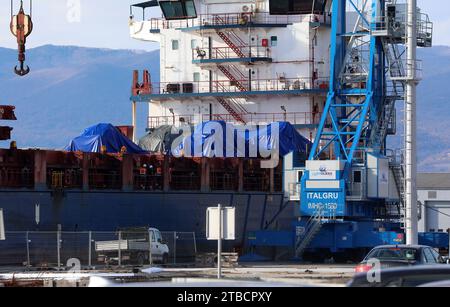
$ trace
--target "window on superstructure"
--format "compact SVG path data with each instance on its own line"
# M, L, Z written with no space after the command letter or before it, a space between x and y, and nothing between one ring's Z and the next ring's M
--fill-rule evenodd
M193 0L184 0L182 1L160 1L159 3L163 13L166 20L185 19L197 18L197 14L195 5Z
M270 0L270 14L275 15L285 15L304 14L317 13L321 14L325 11L326 0Z
M172 40L172 50L178 50L179 48L179 41L177 40Z
M195 72L193 75L193 81L196 82L200 82L201 76L199 72Z
M274 47L278 45L278 37L276 36L272 36L271 39L271 46Z
M198 47L197 40L196 39L192 39L191 42L191 49L194 49Z
M307 156L305 152L300 152L294 151L293 154L293 167L296 168L304 168L306 165Z

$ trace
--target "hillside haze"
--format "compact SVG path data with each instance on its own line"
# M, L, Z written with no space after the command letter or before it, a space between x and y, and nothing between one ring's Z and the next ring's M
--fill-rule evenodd
M129 99L131 94L132 74L133 69L149 69L157 82L159 75L159 60L157 52L146 52L127 50L114 50L48 45L28 50L26 63L32 68L30 74L24 77L19 77L14 74L13 69L17 62L17 51L9 49L0 49L0 103L15 105L18 122L11 122L14 128L13 139L17 140L19 147L30 147L63 148L71 138L77 136L88 126L101 122L111 123L117 125L131 125L131 105ZM148 109L145 104L139 105L138 134L144 134Z
M117 125L126 125L131 123L131 106L129 100L133 69L149 69L154 82L158 82L159 74L159 51L149 52L126 50L115 50L47 45L29 50L27 54L27 62L32 70L30 74L22 78L15 76L13 69L17 59L17 51L9 49L0 49L0 103L16 105L16 113L19 120L13 123L14 128L13 137L21 147L62 148L74 137L78 135L88 126L102 122L107 122ZM419 49L419 56L423 60L424 78L418 89L419 100L418 107L418 130L419 170L424 171L450 171L450 104L448 100L450 89L450 47L434 47L430 49ZM147 108L145 104L139 104L138 135L144 135L146 126ZM392 139L394 147L402 146L400 136ZM8 142L1 142L1 146L7 146ZM402 125L400 113L399 125ZM403 134L399 127L399 135Z

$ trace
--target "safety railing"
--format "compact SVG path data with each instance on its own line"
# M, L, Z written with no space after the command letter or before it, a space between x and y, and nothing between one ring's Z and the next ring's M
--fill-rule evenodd
M254 124L260 124L276 122L288 122L295 125L311 125L318 124L321 117L321 113L303 112L284 112L282 113L243 113L239 115L245 118L246 122ZM224 121L233 123L237 120L230 114L198 114L196 115L181 115L159 116L152 116L148 118L148 128L156 128L165 125L174 125L176 126L184 124L193 125L208 121Z
M399 72L394 70L395 71L390 71L391 75L390 78L395 81L396 80L405 80L412 79L421 80L423 77L423 61L421 60L412 60L404 58L395 59L396 63L392 65L399 65L404 68L403 70Z
M311 22L330 23L326 15L272 15L266 12L258 13L249 12L247 13L237 13L215 14L207 14L199 15L196 19L189 18L177 20L168 20L161 18L153 18L149 20L152 30L189 28L198 27L216 27L218 28L222 26L251 26L252 24L273 25L285 25L304 22Z
M155 83L152 84L152 95L166 95L183 94L187 95L202 94L233 93L241 93L252 92L252 94L257 94L257 92L283 92L309 90L315 89L324 91L328 90L329 83L329 79L327 78L314 79L310 77L298 78L259 79L250 80L237 80L237 82L247 85L248 91L245 92L241 91L237 85L229 80L203 81L179 81Z
M191 173L185 172L172 172L170 178L170 189L176 191L199 191L201 186L201 177L198 173L192 172Z
M417 42L419 47L432 47L433 37L433 29L434 27L433 22L431 22L428 15L423 13L418 13L417 36Z
M24 168L20 169L12 168L0 168L0 188L34 188L34 171L30 168Z
M202 48L198 47L192 50L192 55L193 61L214 60L220 60L233 59L240 58L232 48L227 47ZM248 58L270 58L270 48L261 46L235 46Z
M238 176L238 172L236 171L226 171L212 170L210 175L210 186L211 190L216 191L236 191L238 188L239 183Z
M163 190L163 175L141 174L139 172L135 172L134 177L134 190L139 191L159 191Z
M404 42L406 41L408 20L408 14L404 13L398 13L397 11L395 17L387 16L378 16L371 24L371 32L384 32L384 35L387 35L397 40L401 40ZM422 13L418 11L416 16L417 30L417 45L420 47L432 47L433 31L434 26L429 17L428 14Z
M197 253L197 239L194 232L160 232L161 237L152 236L151 245L149 232L139 231L124 231L104 232L94 231L72 232L55 231L51 232L40 231L16 232L12 231L5 234L5 240L0 242L0 266L46 269L50 270L57 269L71 271L90 269L102 269L122 267L135 267L155 265L194 264Z
M83 173L81 169L51 169L47 171L47 187L51 189L81 189L83 185Z
M90 169L89 172L89 188L92 190L118 190L122 189L122 177L121 172L117 171L101 170L94 170Z
M270 190L270 176L269 172L265 171L256 171L248 172L244 171L243 186L244 191L253 192L265 192Z

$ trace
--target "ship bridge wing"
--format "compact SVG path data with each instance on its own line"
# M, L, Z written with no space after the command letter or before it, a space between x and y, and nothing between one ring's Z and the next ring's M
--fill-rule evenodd
M146 8L159 6L158 1L156 0L150 0L152 1L147 1L131 5L133 7L138 7L144 9Z

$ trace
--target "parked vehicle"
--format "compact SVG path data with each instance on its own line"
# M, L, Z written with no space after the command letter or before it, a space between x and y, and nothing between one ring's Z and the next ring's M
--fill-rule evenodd
M386 269L382 269L379 273L378 280L374 282L372 278L368 278L368 273L362 273L358 274L346 285L349 287L417 287L433 283L446 281L450 281L450 265L439 265L413 266L409 267L401 267Z
M434 282L422 285L419 287L430 288L450 288L450 280L446 280L444 281Z
M450 264L450 257L448 256L444 257L443 258L444 262L448 264Z
M155 263L159 263L166 264L168 261L169 253L169 249L163 240L160 231L154 228L129 228L119 230L118 235L120 234L120 240L104 241L99 241L95 242L95 250L97 254L97 258L100 263L104 263L108 265L119 263L119 254L121 259L120 264L129 264L142 266L146 264Z
M424 265L443 264L447 262L431 247L418 245L414 246L403 245L389 246L381 246L374 248L356 268L356 273L361 273L370 271L373 267L369 260L375 259L379 261L382 269L395 267Z

